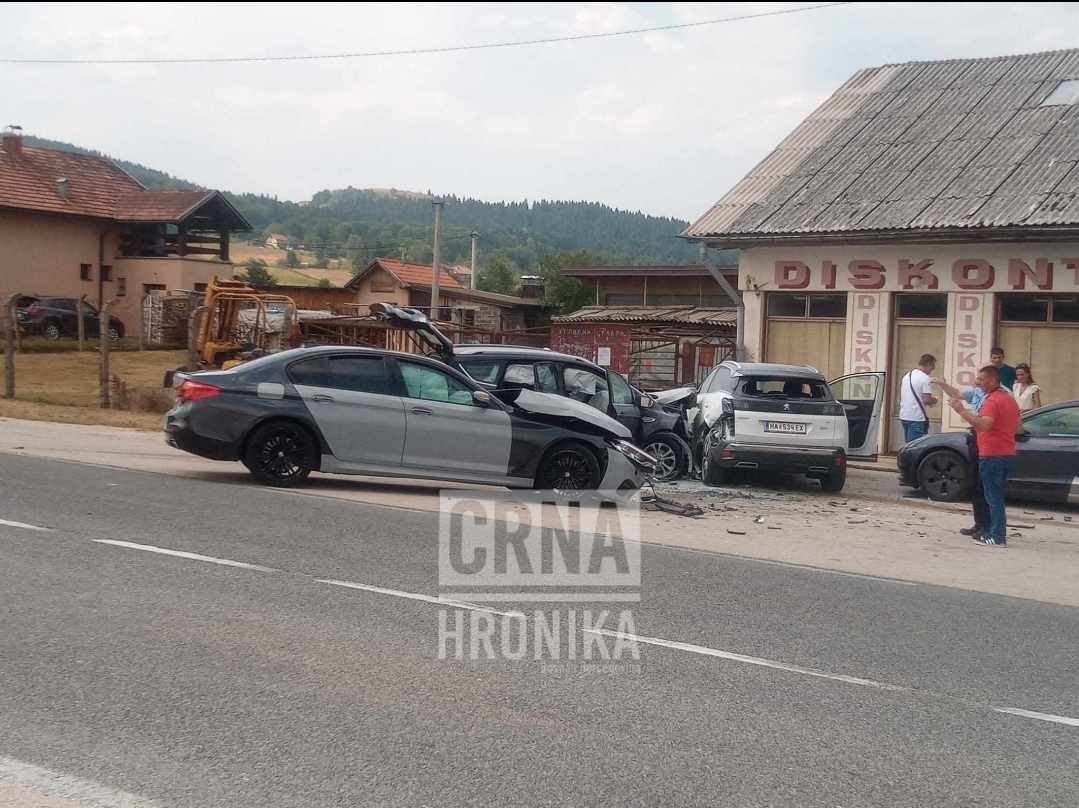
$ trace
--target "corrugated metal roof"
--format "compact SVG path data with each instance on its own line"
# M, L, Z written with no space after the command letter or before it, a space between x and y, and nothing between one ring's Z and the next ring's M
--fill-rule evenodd
M681 235L688 238L730 239L836 233L963 228L1079 225L1079 172L1079 109L1075 106L1039 106L1062 80L1079 77L1079 49L1025 55L884 66L860 70L793 131L761 163Z
M653 322L734 326L736 322L736 310L732 308L716 308L677 306L589 306L569 314L551 318L556 323L604 322Z

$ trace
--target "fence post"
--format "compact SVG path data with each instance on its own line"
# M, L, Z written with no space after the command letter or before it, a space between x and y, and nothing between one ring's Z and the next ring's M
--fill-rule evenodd
M109 300L102 305L99 314L99 339L100 361L100 408L106 409L110 408L110 379L109 364L111 344L109 338L109 312L115 300Z
M146 319L145 312L147 301L145 294L140 301L138 317L139 336L138 337L138 349L140 352L145 350L145 341Z
M14 292L9 298L5 307L4 314L5 354L4 389L4 398L11 399L15 398L15 358L18 328L16 314L16 304L19 294Z
M82 294L79 299L77 317L78 352L84 352L85 342L85 320L84 318L86 295Z

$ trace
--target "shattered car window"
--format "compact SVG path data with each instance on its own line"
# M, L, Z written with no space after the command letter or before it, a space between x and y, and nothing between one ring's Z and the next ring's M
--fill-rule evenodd
M740 383L739 392L743 395L753 397L790 399L830 400L831 396L826 384L820 381L809 379L774 377L750 377L745 379Z

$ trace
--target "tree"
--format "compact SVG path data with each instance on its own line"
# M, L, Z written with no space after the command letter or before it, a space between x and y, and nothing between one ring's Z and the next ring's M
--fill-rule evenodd
M317 288L322 289L329 289L333 287L329 279L324 277L319 280L317 284Z
M515 294L518 284L518 277L511 269L504 258L497 256L492 258L487 267L480 271L477 280L477 287L481 290L506 294Z
M247 284L257 289L265 289L272 288L275 284L274 278L268 270L265 262L257 258L251 258L244 264L245 272L245 280Z
M286 252L285 262L285 266L291 268L297 268L301 266L301 264L295 252L291 249Z
M564 266L592 266L600 263L594 255L582 250L575 252L565 252L545 255L540 261L538 267L544 286L544 305L558 313L568 313L594 302L592 291L577 279L564 276L561 271Z

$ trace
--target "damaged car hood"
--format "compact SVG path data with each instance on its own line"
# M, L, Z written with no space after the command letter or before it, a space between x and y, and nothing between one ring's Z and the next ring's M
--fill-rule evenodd
M538 414L573 418L596 426L619 438L631 438L632 434L626 426L588 404L563 396L522 389L514 401L515 405L526 411Z
M662 391L650 394L652 398L661 405L667 405L676 404L697 394L697 389L691 385Z

